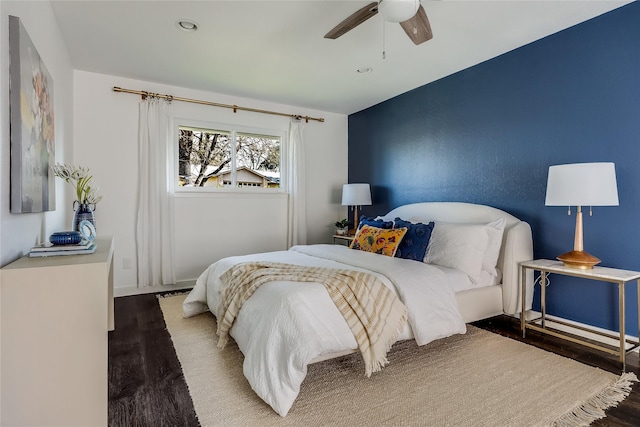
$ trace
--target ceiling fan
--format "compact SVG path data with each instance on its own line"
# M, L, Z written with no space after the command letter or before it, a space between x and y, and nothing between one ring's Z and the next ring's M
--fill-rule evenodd
M428 18L424 9L418 0L381 0L378 2L373 2L363 7L348 17L327 33L323 38L336 39L376 15L379 11L386 21L393 22L399 22L403 29L414 44L418 45L431 39L433 35Z

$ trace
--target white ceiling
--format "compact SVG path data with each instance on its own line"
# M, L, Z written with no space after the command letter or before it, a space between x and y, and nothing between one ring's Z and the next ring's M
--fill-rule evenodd
M435 37L420 46L414 46L397 23L386 23L377 15L337 40L323 39L324 34L353 12L366 5L370 1L244 1L67 1L53 0L52 6L74 67L82 70L267 101L330 112L350 114L481 62L626 4L628 1L540 1L422 0ZM191 34L177 28L176 23L180 18L197 21L199 30ZM356 69L369 66L374 70L368 74L357 74ZM382 59L383 43L383 25L386 33L386 59Z

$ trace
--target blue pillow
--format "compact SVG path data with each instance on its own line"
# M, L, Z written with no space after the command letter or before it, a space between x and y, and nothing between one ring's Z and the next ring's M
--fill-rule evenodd
M385 229L390 229L394 228L392 221L384 221L380 219L376 219L371 217L366 217L362 215L359 222L358 229L359 229L364 225L366 225L378 228Z
M393 222L393 228L401 228L406 227L407 231L398 248L395 255L397 257L423 262L427 248L434 226L434 222L429 222L428 224L420 223L412 223L396 217Z

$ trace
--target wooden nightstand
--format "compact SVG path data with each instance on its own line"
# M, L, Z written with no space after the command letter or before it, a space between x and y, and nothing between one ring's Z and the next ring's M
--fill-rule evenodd
M340 235L335 234L333 237L334 244L342 244L348 246L350 245L354 238L354 235Z
M572 268L564 266L562 262L552 260L541 259L521 263L521 290L522 294L521 321L521 329L524 338L526 329L533 330L558 337L618 356L625 370L626 354L640 347L640 340L626 339L625 334L625 283L636 280L638 289L640 295L640 272L595 266L591 269L585 270ZM546 325L546 279L548 274L556 274L577 277L595 281L606 282L618 285L619 301L619 336L607 333L591 328L583 327L553 319L552 322L563 326L569 330L581 330L619 341L619 349L607 347L569 335ZM527 320L525 311L526 291L526 270L540 271L541 295L541 316L535 319ZM638 324L640 329L640 298L635 302L638 306Z

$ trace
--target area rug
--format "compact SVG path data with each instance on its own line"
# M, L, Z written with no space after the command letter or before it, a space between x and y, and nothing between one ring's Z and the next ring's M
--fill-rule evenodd
M243 355L233 341L223 349L216 348L215 319L209 312L186 320L182 316L182 302L186 296L178 295L158 300L184 373L197 415L202 426L427 426L567 426L588 425L590 421L604 417L604 409L616 405L628 395L633 381L638 381L634 374L616 375L493 333L469 326L467 334L454 336L419 347L412 341L396 342L388 356L390 363L380 372L366 379L360 354L355 354L310 365L297 400L286 417L280 417L252 391L242 372Z

